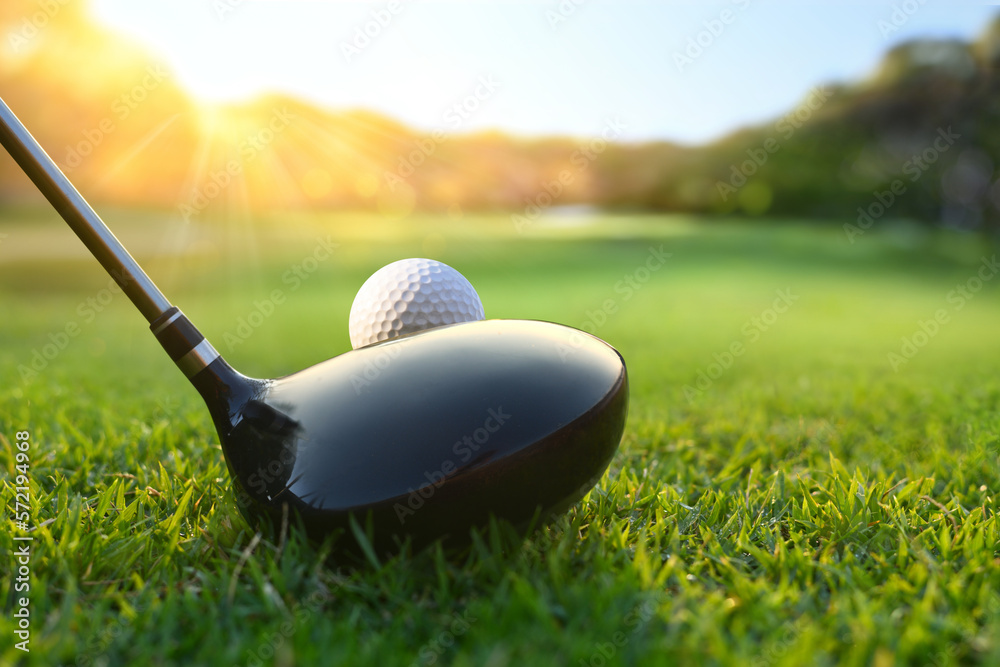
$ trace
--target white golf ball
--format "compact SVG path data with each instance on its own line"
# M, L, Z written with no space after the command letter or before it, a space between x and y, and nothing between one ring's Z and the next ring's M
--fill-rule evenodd
M414 258L396 261L375 272L361 287L352 305L349 321L350 340L354 349L407 334L444 325L485 319L483 305L477 293L468 280L452 267L434 260Z

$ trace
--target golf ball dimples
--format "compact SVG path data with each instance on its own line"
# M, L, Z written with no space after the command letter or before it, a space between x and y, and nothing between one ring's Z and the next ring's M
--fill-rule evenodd
M363 284L352 305L349 321L350 340L354 349L407 334L444 325L485 319L483 305L475 290L466 278L450 266L431 259L414 258L396 261L377 271Z

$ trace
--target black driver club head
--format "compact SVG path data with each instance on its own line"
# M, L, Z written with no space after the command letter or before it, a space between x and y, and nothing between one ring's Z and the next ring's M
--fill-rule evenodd
M537 517L556 515L580 499L602 477L618 446L624 428L628 399L627 373L621 357L612 347L585 333L544 321L490 320L445 326L361 348L277 380L254 380L240 375L219 358L191 380L205 398L216 425L242 511L252 525L281 525L289 509L313 538L320 539L338 530L349 533L352 515L358 525L372 527L371 541L378 552L392 552L408 540L415 549L441 538L449 544L463 544L472 528L485 526L493 516L523 530Z

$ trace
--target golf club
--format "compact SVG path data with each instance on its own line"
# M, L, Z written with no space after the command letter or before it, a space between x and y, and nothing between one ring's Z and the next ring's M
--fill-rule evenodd
M362 347L280 379L253 379L234 370L179 309L170 303L1 99L0 142L148 321L153 335L205 400L216 427L241 511L252 526L277 525L292 514L311 538L321 539L333 532L363 525L376 549L389 553L407 542L417 548L439 539L466 541L471 528L488 524L491 515L522 528L568 508L587 493L605 472L621 440L627 414L628 386L625 362L615 349L592 335L564 326L541 321L485 320L443 326Z

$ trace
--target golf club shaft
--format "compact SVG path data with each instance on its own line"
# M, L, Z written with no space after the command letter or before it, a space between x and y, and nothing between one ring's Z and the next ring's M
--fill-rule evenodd
M52 160L5 103L0 98L0 142L77 235L147 320L151 323L169 310L171 304Z
M171 304L33 137L1 98L0 100L0 142L96 258L147 320L154 335L174 362L190 380L221 356L181 311Z

